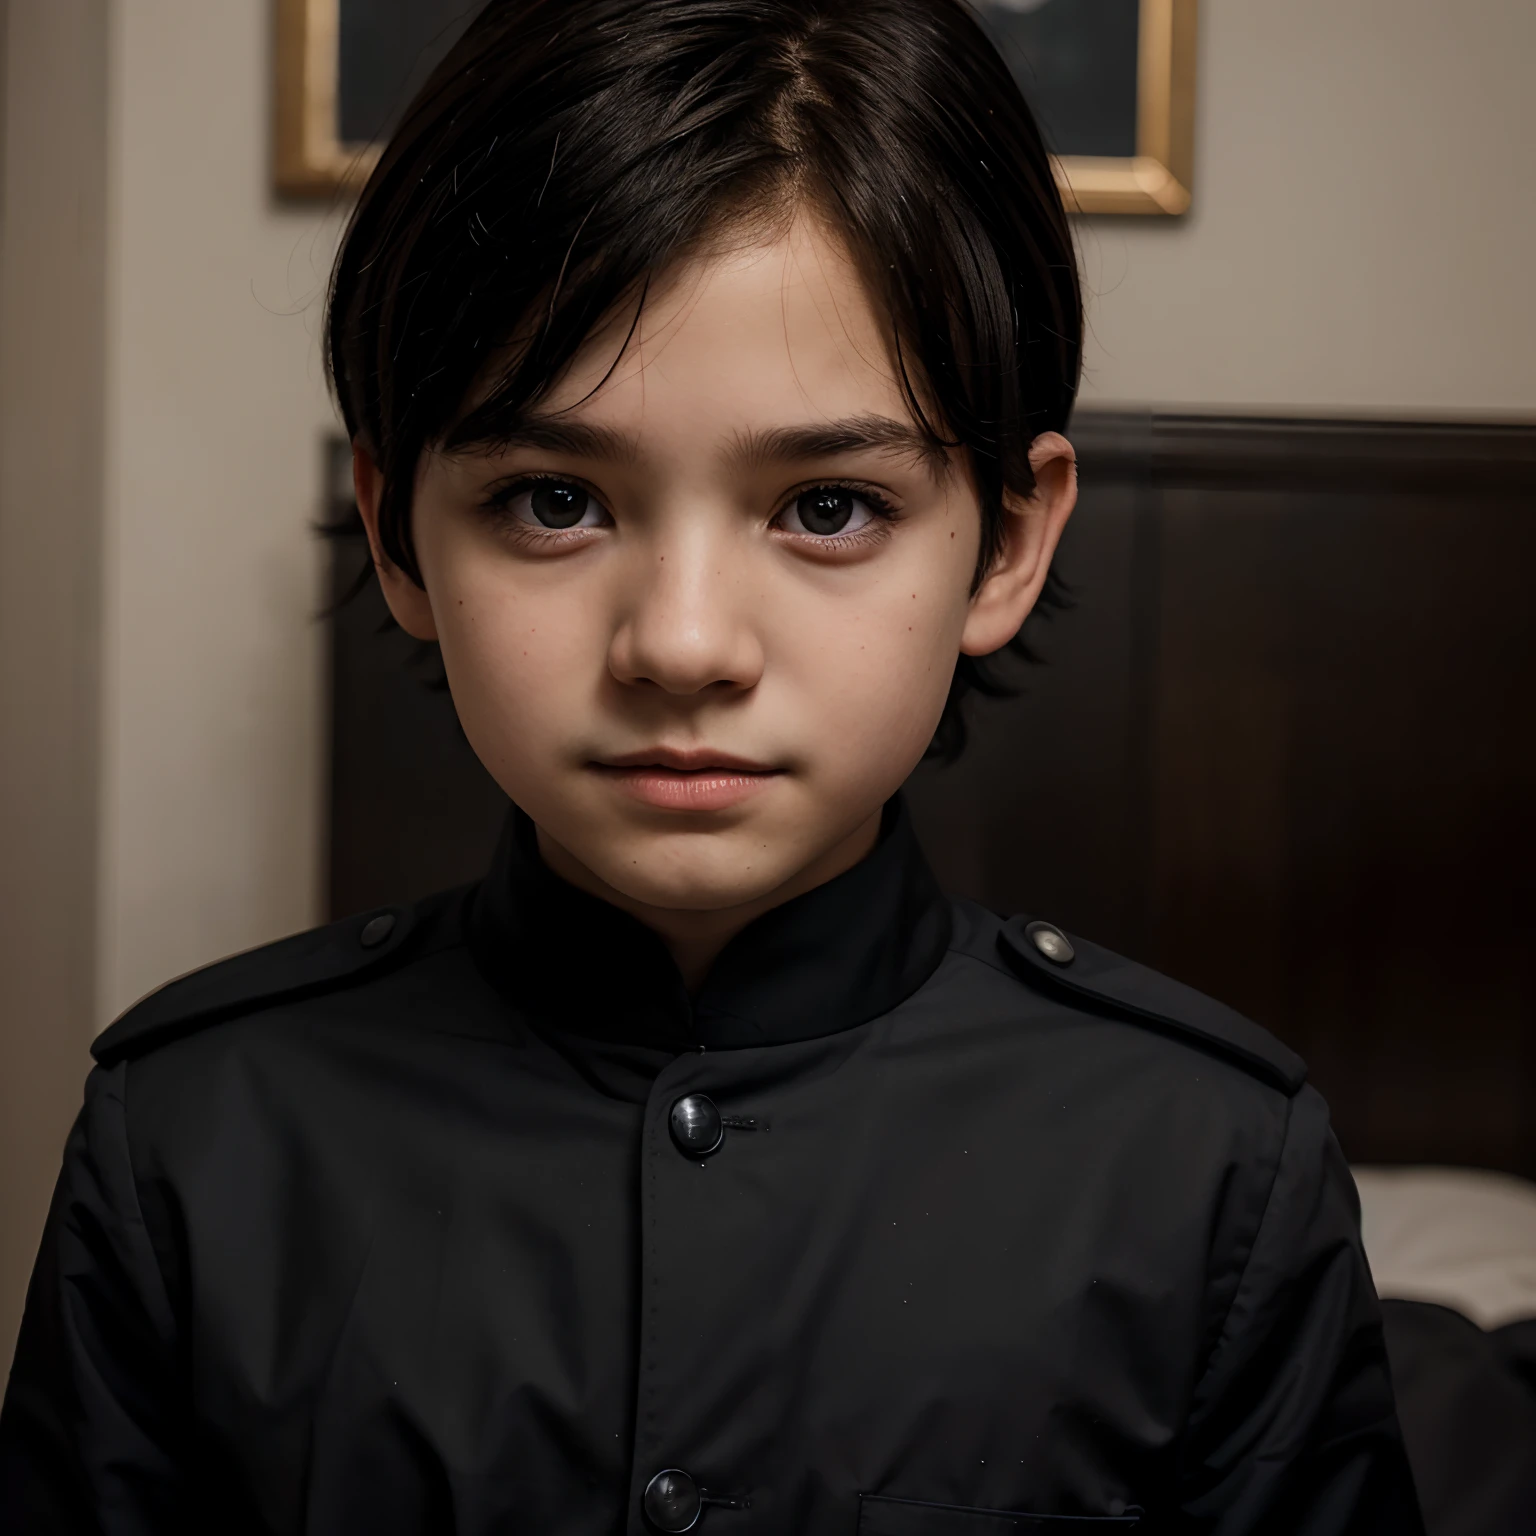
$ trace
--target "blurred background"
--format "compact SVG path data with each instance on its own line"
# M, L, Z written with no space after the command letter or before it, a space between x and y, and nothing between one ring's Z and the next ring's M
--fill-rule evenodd
M1077 929L1225 998L1306 1054L1356 1161L1457 1164L1536 1176L1536 709L1536 91L1536 7L1527 0L1202 0L1186 66L1192 113L1157 162L1167 177L1100 166L1111 201L1134 172L1169 211L1079 216L1091 335L1079 421L1084 501L1061 562L1078 604L1035 635L1044 657L1018 700L977 709L974 750L958 768L920 771L911 794L933 859L952 888ZM5 0L0 188L0 1360L8 1359L28 1272L95 1033L144 992L188 969L329 918L473 875L502 806L455 731L448 701L419 687L369 595L333 624L319 616L359 555L314 535L348 500L317 344L324 283L347 203L324 159L293 139L283 66L302 0ZM372 21L409 31L408 0L379 0ZM330 1L331 35L365 12Z

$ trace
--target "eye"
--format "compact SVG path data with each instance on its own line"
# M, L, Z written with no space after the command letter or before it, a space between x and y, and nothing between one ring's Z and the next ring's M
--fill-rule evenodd
M872 497L844 486L826 485L811 488L802 492L779 514L778 523L786 532L823 537L856 534L885 512Z
M513 520L529 527L560 531L604 526L609 520L605 509L585 488L573 482L553 479L541 479L510 486L495 498Z

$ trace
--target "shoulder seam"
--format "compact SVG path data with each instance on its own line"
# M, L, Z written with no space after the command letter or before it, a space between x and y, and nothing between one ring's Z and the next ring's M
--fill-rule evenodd
M406 943L417 930L415 906L372 910L220 961L168 984L134 1005L91 1043L92 1056L105 1067L135 1057L195 1030L330 992L463 943L462 934L441 935L424 947ZM375 938L381 918L390 923L382 938Z
M1245 1057L1230 1049L1223 1049L1222 1043L1181 1027L1178 1022L1160 1015L1134 1009L1109 998L1101 998L1106 1016L1120 1015L1116 1021L1144 1029L1149 1025L1164 1024L1166 1029L1147 1031L1173 1039L1189 1048L1225 1062L1229 1067L1258 1082L1290 1101L1295 1097L1271 1076L1261 1072ZM967 949L951 946L950 953L984 967L1027 989L1022 977L1013 969ZM1084 1001L1095 995L1072 988L1072 996Z
M1086 941L1070 940L1056 928L1017 917L1004 922L997 931L997 947L1016 980L1104 1008L1121 1017L1174 1034L1191 1045L1220 1056L1276 1090L1293 1097L1306 1081L1305 1063L1282 1042L1226 1005ZM1039 930L1049 931L1066 953L1044 951L1029 938Z

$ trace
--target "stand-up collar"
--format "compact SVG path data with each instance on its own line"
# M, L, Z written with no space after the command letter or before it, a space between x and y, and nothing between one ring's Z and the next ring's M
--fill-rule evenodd
M542 864L532 821L514 808L490 872L475 893L470 913L470 942L478 965L510 1001L553 1025L596 1039L675 1049L759 1046L816 1038L856 1026L891 1010L934 972L950 939L950 911L919 848L905 806L896 798L886 808L879 842L869 856L840 876L763 914L728 943L695 998L691 998L667 949L653 932L624 912L571 886Z

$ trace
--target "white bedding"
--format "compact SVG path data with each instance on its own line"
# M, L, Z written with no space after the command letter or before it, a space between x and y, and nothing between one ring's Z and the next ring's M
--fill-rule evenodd
M1505 1174L1461 1168L1356 1166L1353 1171L1361 1199L1363 1240L1379 1294L1385 1298L1432 1302L1454 1308L1487 1330L1536 1315L1536 1184Z

